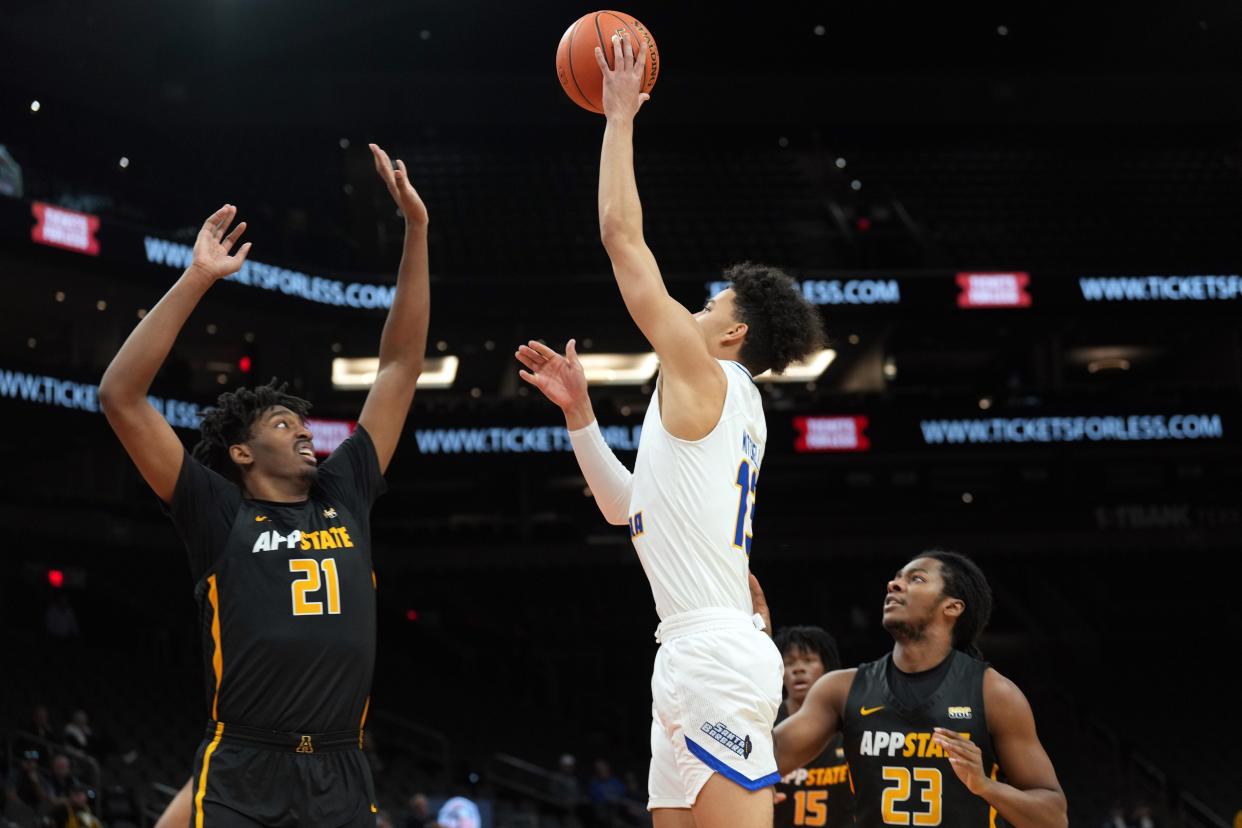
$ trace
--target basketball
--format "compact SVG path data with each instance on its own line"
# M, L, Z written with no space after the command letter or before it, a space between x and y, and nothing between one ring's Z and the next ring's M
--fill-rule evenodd
M602 114L602 91L603 79L594 54L595 47L601 47L609 66L613 68L614 54L611 38L614 34L629 38L636 57L640 49L640 43L645 41L648 50L642 91L649 93L655 84L659 71L658 49L650 31L631 15L613 11L598 11L584 15L570 25L563 35L558 46L556 58L557 75L562 87L573 102L591 112Z

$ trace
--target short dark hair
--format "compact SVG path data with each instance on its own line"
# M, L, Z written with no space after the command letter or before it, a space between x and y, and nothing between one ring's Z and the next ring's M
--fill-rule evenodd
M796 648L805 652L818 654L826 672L840 669L841 660L835 639L820 626L793 626L780 628L774 637L774 642L783 657Z
M728 268L723 273L734 291L737 318L749 327L740 351L740 361L755 375L771 370L779 374L791 363L804 358L823 345L825 339L820 311L802 295L793 279L777 267L743 261Z
M982 656L978 644L978 640L989 622L993 606L993 594L985 575L976 563L964 555L951 551L936 549L922 553L919 557L931 558L940 561L944 585L943 595L964 601L965 608L953 626L953 647L978 658Z
M252 426L262 413L275 406L284 406L303 419L309 411L312 403L286 392L288 383L279 383L274 377L269 383L253 388L240 387L233 391L220 394L215 406L205 410L200 425L201 438L192 451L193 458L235 482L240 482L240 475L229 454L229 446L250 440Z

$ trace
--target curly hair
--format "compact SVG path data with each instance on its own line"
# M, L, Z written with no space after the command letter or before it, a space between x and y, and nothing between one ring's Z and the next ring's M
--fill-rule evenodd
M816 626L793 626L780 629L774 637L774 643L784 657L794 650L800 650L807 653L814 653L818 655L826 673L841 668L841 659L835 639L823 628Z
M286 393L287 383L278 383L274 377L269 383L251 389L243 387L219 395L215 406L205 410L199 427L201 438L191 452L193 458L233 481L240 483L238 470L229 453L229 446L250 440L252 424L267 410L276 406L284 406L304 419L312 404L301 398Z
M749 327L740 352L740 361L755 375L771 370L779 375L791 363L803 359L822 346L825 341L822 319L818 310L801 294L792 278L776 267L744 261L727 268L722 275L730 281L734 292L737 317Z

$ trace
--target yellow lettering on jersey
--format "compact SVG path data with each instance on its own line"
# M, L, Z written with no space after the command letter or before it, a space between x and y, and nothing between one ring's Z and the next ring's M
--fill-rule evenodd
M924 755L928 758L943 758L945 754L944 753L938 742L933 741L928 747Z
M339 545L333 537L331 533L326 531L321 531L316 533L319 537L323 549L333 549L338 548Z

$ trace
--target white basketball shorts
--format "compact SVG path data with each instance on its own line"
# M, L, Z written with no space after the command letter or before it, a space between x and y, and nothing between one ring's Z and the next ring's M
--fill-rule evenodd
M690 808L713 772L753 791L779 782L771 735L781 698L783 660L769 636L757 628L751 617L737 610L714 608L693 611L666 618L655 633L661 645L656 656L652 680L653 710L648 808Z

